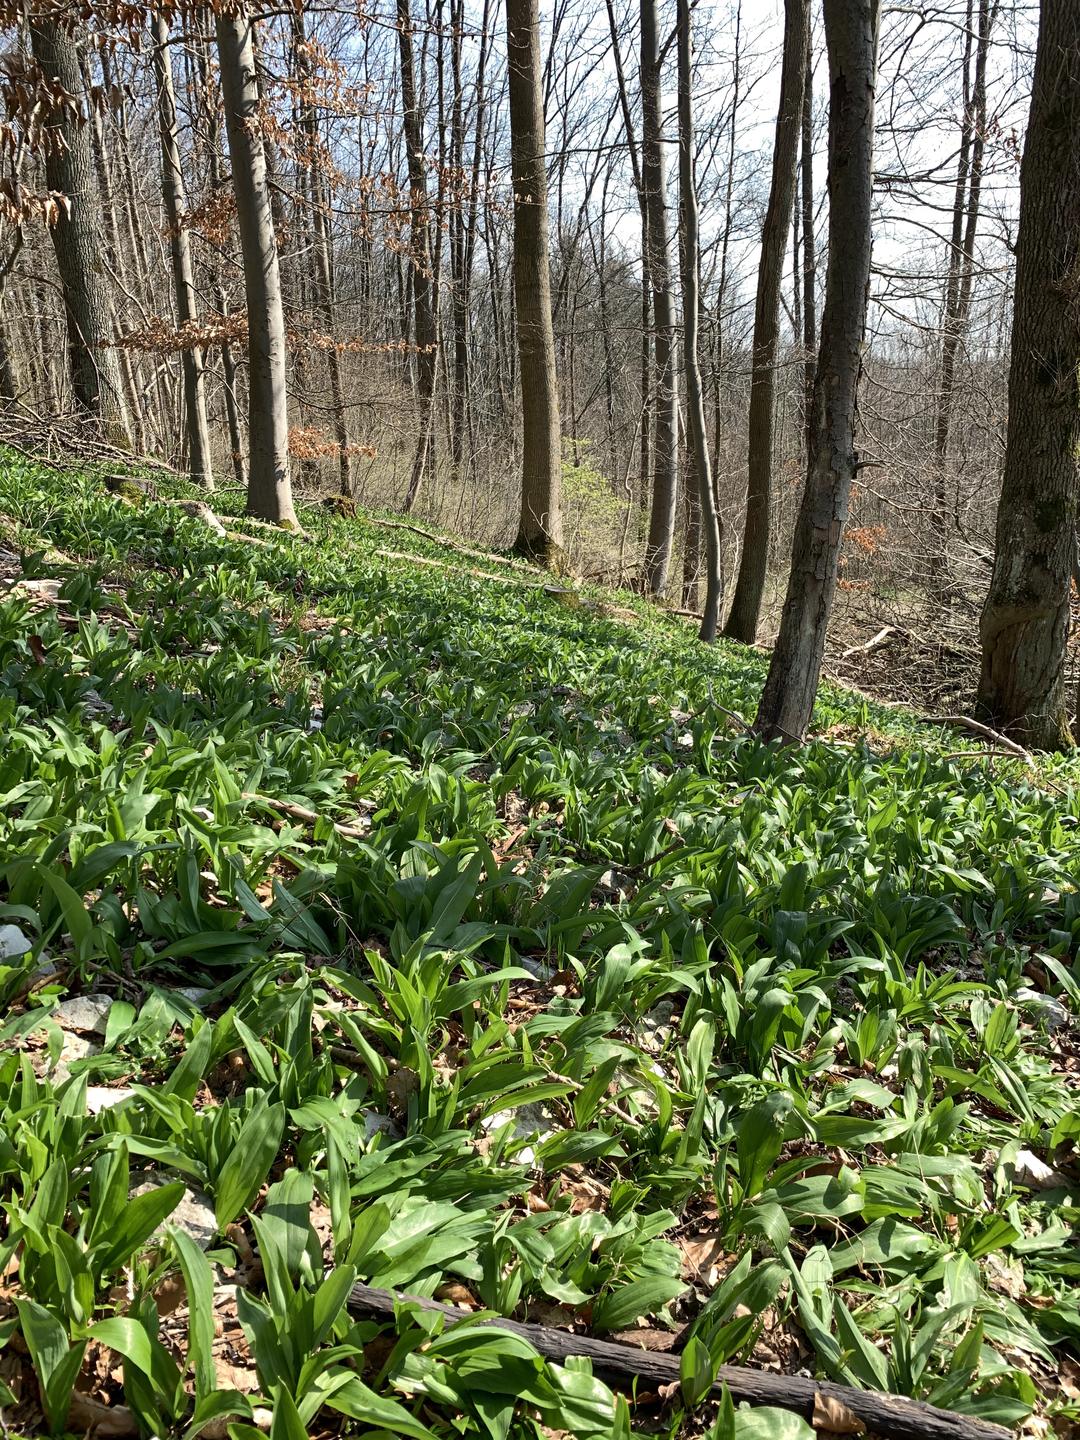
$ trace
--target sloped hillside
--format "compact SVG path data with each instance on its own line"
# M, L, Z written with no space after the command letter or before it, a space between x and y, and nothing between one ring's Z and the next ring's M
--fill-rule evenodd
M306 539L226 518L225 535L166 500L108 491L94 475L50 471L8 452L0 462L0 1397L8 1433L223 1435L579 1436L803 1434L807 1424L699 1402L723 1361L908 1395L988 1421L1063 1431L1080 1412L1079 1171L1080 845L1075 761L1032 769L843 692L822 695L813 744L766 749L743 729L764 675L758 652L700 645L680 624L624 598L549 594L538 573L376 522L305 511ZM407 1303L388 1321L348 1306L354 1281L682 1355L682 1385L619 1398L580 1361L545 1365L522 1340L468 1323L451 1329Z

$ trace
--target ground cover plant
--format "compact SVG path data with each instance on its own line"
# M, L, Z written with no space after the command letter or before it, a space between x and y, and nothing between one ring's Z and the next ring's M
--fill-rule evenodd
M95 473L54 471L5 452L0 463L0 1409L9 1434L189 1435L622 1436L631 1434L800 1435L804 1422L701 1403L719 1364L736 1360L911 1396L1000 1423L1063 1433L1080 1414L1078 1010L1080 1006L1080 768L1060 758L1033 770L846 692L824 691L807 746L764 746L738 725L760 690L765 657L743 646L701 647L680 623L618 599L550 593L532 572L361 518L304 511L305 538L226 518L226 535L175 504L108 490ZM393 1323L349 1316L354 1281L680 1353L678 1393L615 1396L583 1363L549 1364L516 1337L401 1306Z

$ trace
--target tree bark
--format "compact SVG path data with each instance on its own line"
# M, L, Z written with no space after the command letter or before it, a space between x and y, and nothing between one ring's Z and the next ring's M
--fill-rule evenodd
M1069 622L1069 590L1080 510L1080 66L1080 9L1073 0L1042 0L1029 125L1020 174L1021 193L1009 385L1009 414L1003 485L998 511L994 569L981 621L982 665L977 716L1029 746L1061 750L1071 745L1064 690L1064 664Z
M330 342L334 341L334 295L330 229L328 215L329 203L323 171L318 121L312 94L317 80L307 42L303 10L300 6L292 17L295 65L301 80L299 114L306 144L307 186L312 218L312 268L311 287L319 320ZM339 353L332 342L326 350L327 373L330 385L335 437L338 448L340 494L350 497L352 489L349 438Z
M809 0L786 0L783 63L774 148L771 190L763 228L756 301L749 414L748 480L746 510L740 565L725 635L751 645L756 638L769 559L776 371L779 343L779 316L784 257L792 214L801 130L809 32Z
M242 251L248 321L249 386L249 449L247 506L249 513L282 525L295 526L288 451L287 374L286 336L277 241L274 227L263 138L258 115L259 97L253 39L253 21L244 8L216 16L216 29L233 186Z
M417 366L417 407L419 430L409 483L403 507L405 513L411 512L418 498L428 466L433 416L432 405L436 372L437 331L422 118L418 102L413 50L413 30L408 0L397 0L397 24L399 43L403 124L410 192L410 249Z
M804 424L806 452L809 453L813 390L816 365L817 331L816 308L816 242L814 220L813 145L813 38L810 32L808 37L801 123L801 195L803 302L802 310L803 324L802 342L804 351Z
M178 139L175 97L168 21L159 13L152 18L155 45L153 57L162 159L162 193L168 228L178 327L196 331L200 323L188 231L186 227L186 197ZM184 403L190 473L193 480L209 491L214 489L213 470L205 398L204 354L201 345L189 344L181 353L183 377Z
M514 194L514 286L523 418L521 513L514 550L547 566L562 563L561 475L561 442L550 280L544 116L542 94L538 0L506 0L512 183Z
M829 193L829 251L806 481L794 535L792 563L780 628L754 727L766 738L801 741L809 724L819 683L828 622L835 594L839 553L857 462L855 443L858 386L869 289L872 228L872 174L877 37L880 0L823 0L830 83L828 189Z
M59 217L50 230L60 278L65 310L70 377L76 406L94 421L112 443L129 446L129 421L123 396L117 352L107 346L112 313L101 269L102 237L97 218L98 203L88 129L79 116L66 109L52 117L52 126L58 133L46 150L46 182L49 190L66 198ZM32 52L47 81L59 87L82 108L84 98L74 35L61 29L57 22L41 18L30 24Z
M699 210L694 165L693 105L689 0L678 0L678 82L679 176L683 241L681 249L684 326L684 359L687 417L694 477L696 482L698 549L704 541L706 576L706 595L700 633L701 640L711 642L716 639L722 602L721 533L712 477L698 349L700 311L699 288Z
M641 173L647 213L647 266L652 295L654 370L651 499L651 513L645 559L645 575L648 588L655 596L663 596L667 589L678 502L678 415L676 322L669 239L666 168L662 129L663 107L657 0L640 0L640 78L642 106Z

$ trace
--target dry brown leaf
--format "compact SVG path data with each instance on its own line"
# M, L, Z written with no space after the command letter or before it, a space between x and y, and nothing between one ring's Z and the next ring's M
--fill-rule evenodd
M865 1433L866 1425L848 1406L838 1399L818 1391L814 1395L812 1422L815 1429L841 1435L855 1435Z
M135 1414L123 1405L109 1406L89 1396L75 1392L72 1397L68 1423L69 1428L83 1433L90 1432L104 1440L120 1440L120 1437L137 1436L139 1432Z
M639 1328L616 1332L610 1337L614 1342L652 1352L671 1352L677 1338L677 1333L652 1327Z
M253 1366L239 1365L233 1364L219 1356L214 1355L214 1364L219 1388L236 1390L242 1394L252 1394L260 1388L256 1372Z
M439 1287L435 1292L435 1298L444 1303L470 1309L478 1309L478 1303L468 1288L459 1282L448 1282Z
M699 1280L711 1287L715 1286L718 1281L721 1269L728 1257L720 1234L700 1232L688 1236L680 1237L678 1243L683 1255L682 1273L684 1278L690 1280Z

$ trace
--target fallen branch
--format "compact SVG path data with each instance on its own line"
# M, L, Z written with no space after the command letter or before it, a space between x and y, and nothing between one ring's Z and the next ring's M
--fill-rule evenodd
M526 570L530 568L523 562L515 557L503 556L490 552L481 551L408 522L378 518L368 515L363 515L364 523L376 526L407 531L415 534L434 544L441 545L469 557L489 562L502 564Z
M261 803L276 812L311 826L324 817L312 810L294 803L252 792L242 792L241 798ZM348 838L363 838L369 833L370 825L356 826L336 821L330 821L337 833Z
M840 655L839 660L844 661L856 655L869 653L879 648L886 643L890 636L896 633L896 627L887 624L875 634L870 640L848 648Z
M954 716L935 716L925 717L925 723L947 725L967 729L990 741L998 748L1024 761L1033 770L1037 770L1036 762L1028 750L1012 739L968 716L956 715Z
M1004 1440L1012 1433L1002 1427L972 1419L924 1403L881 1392L860 1390L832 1383L733 1366L721 1366L712 1392L718 1396L725 1385L735 1402L779 1407L799 1413L808 1421L813 1418L817 1397L839 1401L864 1423L868 1430L888 1440ZM561 1362L573 1357L589 1358L596 1376L619 1388L629 1388L635 1380L655 1389L680 1383L680 1361L678 1355L650 1351L544 1326L498 1318L483 1322L525 1338L542 1357ZM471 1319L470 1311L359 1284L353 1288L347 1306L353 1318L382 1318L392 1321L398 1304L407 1303L442 1315L455 1322Z

